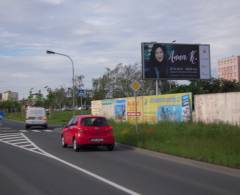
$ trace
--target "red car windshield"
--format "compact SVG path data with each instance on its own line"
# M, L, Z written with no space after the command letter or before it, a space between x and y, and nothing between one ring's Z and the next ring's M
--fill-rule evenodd
M86 118L82 119L81 124L83 126L108 126L107 120L105 118L101 117L89 117L91 118Z

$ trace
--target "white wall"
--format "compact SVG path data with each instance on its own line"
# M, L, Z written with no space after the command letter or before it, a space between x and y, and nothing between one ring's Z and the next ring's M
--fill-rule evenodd
M213 94L195 95L195 113L196 121L201 121L206 123L215 122L224 122L232 124L236 124L240 125L240 92L235 92L231 93L221 93Z

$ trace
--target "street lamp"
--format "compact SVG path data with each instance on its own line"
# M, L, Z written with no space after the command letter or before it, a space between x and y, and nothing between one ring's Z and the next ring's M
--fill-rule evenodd
M74 65L73 61L70 56L69 56L65 54L60 53L48 50L45 52L48 54L54 54L64 56L68 58L71 62L72 66L72 88L73 86L72 95L72 103L73 113L73 117L75 114L75 94L74 79Z

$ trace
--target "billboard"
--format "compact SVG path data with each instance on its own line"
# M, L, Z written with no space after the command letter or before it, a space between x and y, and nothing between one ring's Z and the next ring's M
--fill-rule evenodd
M191 93L181 93L177 94L170 94L155 96L148 96L144 97L144 102L143 107L144 113L144 121L148 122L167 121L176 121L181 122L190 120L191 116L191 111L192 97Z
M116 120L123 121L136 122L134 121L143 122L152 123L160 121L175 121L182 122L191 120L192 108L192 93L179 93L177 94L169 94L154 96L140 96L135 99L135 97L131 97L118 99L108 99L102 100L92 101L92 115L99 115L104 116L108 118L115 118ZM137 104L137 109L135 108ZM137 102L134 101L137 100Z
M115 119L118 120L122 120L120 121L126 120L126 99L115 99L114 103L114 107Z
M126 98L127 102L127 120L130 122L135 122L137 117L137 121L141 122L143 119L143 99L144 97L142 96L138 96L140 97L130 97Z
M96 100L98 101L91 101L91 111L92 115L99 115L97 116L101 115L99 116L103 115L102 108L102 101L100 100Z
M210 70L210 45L198 44L183 44L161 43L142 43L142 67L143 79L152 79L163 80L167 79L176 80L184 80L205 79L209 79L211 75Z
M104 99L106 100L102 100L102 112L103 116L107 117L108 118L114 118L114 100L112 99Z

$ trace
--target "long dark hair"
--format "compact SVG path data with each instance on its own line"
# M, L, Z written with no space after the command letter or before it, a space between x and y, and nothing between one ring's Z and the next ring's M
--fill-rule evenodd
M167 78L168 73L167 58L167 54L164 46L158 43L154 44L151 51L150 58L148 66L149 67L148 78L156 78L158 79L163 78ZM156 59L155 54L157 48L161 48L164 54L163 60L160 62Z
M152 66L158 66L156 65L161 64L165 62L166 60L166 54L164 46L158 43L156 44L154 44L151 51L150 58L150 64L154 65ZM164 58L162 62L157 61L157 59L155 57L155 53L157 48L161 48L162 49L164 54Z

